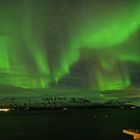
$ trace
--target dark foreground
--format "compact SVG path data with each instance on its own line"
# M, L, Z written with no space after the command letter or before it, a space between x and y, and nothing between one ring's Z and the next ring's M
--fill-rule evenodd
M140 128L140 109L114 109L110 108L108 109L73 109L64 111L62 110L45 111L43 110L23 111L3 112L0 113L0 140L132 140L132 137L126 135L121 132L125 128L136 128L136 129Z

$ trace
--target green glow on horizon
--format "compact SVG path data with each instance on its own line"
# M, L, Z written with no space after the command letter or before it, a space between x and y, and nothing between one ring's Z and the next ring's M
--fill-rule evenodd
M122 89L127 88L131 83L130 78L129 80L129 76L126 70L124 69L123 68L120 72L119 68L116 67L118 66L114 66L113 68L113 65L109 72L108 71L108 70L101 69L103 70L97 69L96 74L98 86L100 90L107 90Z

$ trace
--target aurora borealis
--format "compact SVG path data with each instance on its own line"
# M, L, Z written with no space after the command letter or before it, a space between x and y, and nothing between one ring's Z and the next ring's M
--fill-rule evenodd
M140 44L139 40L140 34L140 1L138 0L84 0L13 0L0 1L0 2L0 81L1 85L8 85L16 87L29 88L33 89L40 88L53 88L53 86L59 85L60 81L66 84L74 83L74 79L86 79L85 87L95 90L110 90L123 89L140 84L140 81L133 77L139 77L140 65ZM66 82L66 77L74 77L76 78L71 78L69 83ZM79 74L73 76L73 73ZM79 67L77 72L75 69ZM74 88L78 88L76 84Z

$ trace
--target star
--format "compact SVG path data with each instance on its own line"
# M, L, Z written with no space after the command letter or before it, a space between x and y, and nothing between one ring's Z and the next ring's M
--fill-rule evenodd
M65 9L63 6L62 10L64 11Z

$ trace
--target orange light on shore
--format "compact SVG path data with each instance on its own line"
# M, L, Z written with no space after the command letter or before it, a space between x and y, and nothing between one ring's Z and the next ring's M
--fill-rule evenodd
M0 108L0 112L7 112L11 110L8 108Z
M130 135L132 135L134 139L135 140L140 140L140 135L136 129L135 131L130 129L131 130L125 130L124 128L123 133Z

